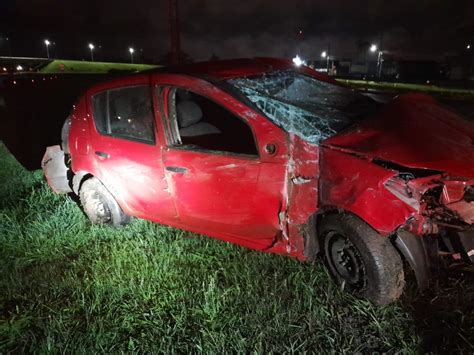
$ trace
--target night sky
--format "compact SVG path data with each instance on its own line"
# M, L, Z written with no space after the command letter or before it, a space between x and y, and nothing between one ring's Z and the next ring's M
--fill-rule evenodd
M383 49L394 56L409 59L430 59L441 60L447 55L455 54L465 49L466 45L474 42L474 0L410 0L388 1L375 0L365 1L305 1L301 0L285 1L244 0L238 1L208 0L181 0L179 4L182 50L192 56L193 60L206 60L213 54L221 58L252 56L268 56L291 57L298 53L306 59L317 58L330 42L331 53L339 58L355 58L363 43L378 42L383 34ZM15 56L46 56L43 41L46 37L56 44L50 49L55 57L80 59L89 57L87 43L92 42L98 47L95 53L97 60L127 59L127 48L132 45L146 61L161 59L169 49L167 11L166 0L107 0L103 1L33 0L0 0L0 36L8 36L10 41L8 49L4 39L0 44L0 54L5 55L10 50Z

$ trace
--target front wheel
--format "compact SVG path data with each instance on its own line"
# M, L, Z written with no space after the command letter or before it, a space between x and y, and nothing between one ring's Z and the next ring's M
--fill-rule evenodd
M402 293L405 284L402 260L397 252L388 239L381 236L361 220L352 215L346 214L333 214L323 216L318 228L318 233L323 247L325 261L332 276L347 290L355 295L369 300L376 304L383 305L388 304L398 299Z
M127 224L129 222L130 218L122 209L112 195L100 181L93 176L82 183L79 194L80 200L85 213L93 224L103 224L115 226L119 226Z

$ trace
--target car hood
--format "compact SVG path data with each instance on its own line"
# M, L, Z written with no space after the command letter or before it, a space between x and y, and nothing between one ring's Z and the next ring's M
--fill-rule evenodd
M410 94L396 98L390 103L377 115L359 123L349 130L325 140L322 145L371 158L384 160L408 167L434 170L448 173L454 176L474 178L474 123L467 121L456 114L438 105L435 100L426 95L418 94Z

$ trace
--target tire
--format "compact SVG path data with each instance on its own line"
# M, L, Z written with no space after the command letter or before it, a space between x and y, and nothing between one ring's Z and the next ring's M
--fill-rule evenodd
M388 239L381 236L363 221L350 214L331 214L322 217L318 230L318 234L323 250L325 262L331 274L342 287L358 297L365 298L378 305L385 305L396 301L402 293L405 284L402 259Z
M130 216L126 215L113 196L97 178L91 177L82 183L79 193L80 200L85 213L93 224L98 224L109 225L117 227L127 224L130 220Z

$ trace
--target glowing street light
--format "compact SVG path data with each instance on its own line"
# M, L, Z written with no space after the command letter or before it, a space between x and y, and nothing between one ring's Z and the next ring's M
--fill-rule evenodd
M300 66L304 64L304 61L298 56L300 55L295 55L297 56L292 59L292 60L295 66L299 67Z
M131 60L132 65L133 63L133 56L134 50L131 46L129 49Z
M467 44L466 49L470 50L471 48L471 44Z
M49 51L49 46L51 43L47 38L46 40L45 38L44 43L46 47L47 56L48 60L50 58Z
M327 52L325 51L324 51L321 53L321 57L324 58L328 57L327 56Z
M376 44L372 44L370 47L370 51L372 52L376 52L377 50L378 49Z
M94 61L93 52L94 48L95 48L93 44L91 43L89 43L88 46L90 50L91 54L91 61Z

